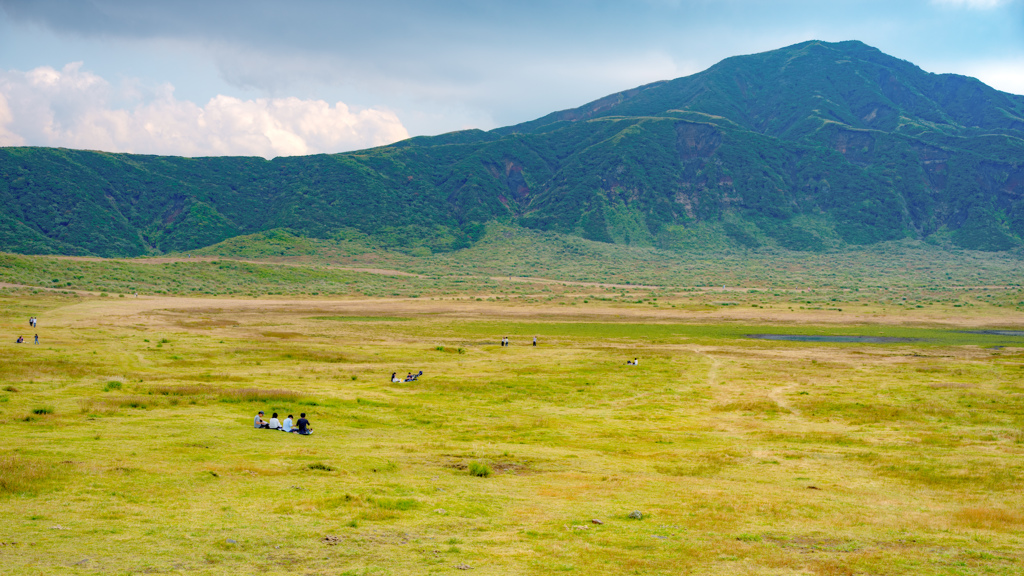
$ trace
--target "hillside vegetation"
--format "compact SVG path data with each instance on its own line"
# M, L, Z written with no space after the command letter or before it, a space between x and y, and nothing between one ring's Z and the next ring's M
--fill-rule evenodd
M281 228L308 239L343 239L353 234L368 235L384 247L419 254L454 251L474 245L492 220L609 243L687 251L708 246L822 252L903 239L924 240L941 246L1000 252L1021 246L1024 232L1024 98L995 90L970 77L931 74L859 42L828 43L812 41L761 54L730 58L696 75L643 86L527 123L488 132L470 131L410 139L390 146L343 154L282 158L179 158L40 148L0 148L0 248L12 252L130 256L193 250L239 236Z

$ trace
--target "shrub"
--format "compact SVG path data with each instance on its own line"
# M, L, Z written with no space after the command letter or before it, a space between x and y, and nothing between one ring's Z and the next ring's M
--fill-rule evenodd
M480 477L487 477L491 475L492 471L490 467L483 463L473 461L469 464L468 469L470 475Z
M312 463L307 466L309 470L318 470L323 471L330 472L335 469L330 466L323 463Z
M120 390L123 384L119 381L109 381L104 387L104 391Z
M54 413L54 407L38 407L32 410L32 414L39 415L48 415Z

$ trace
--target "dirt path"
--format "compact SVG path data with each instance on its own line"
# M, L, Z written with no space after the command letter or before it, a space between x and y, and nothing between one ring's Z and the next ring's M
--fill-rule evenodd
M798 383L793 383L775 388L768 393L769 398L782 408L789 411L793 416L802 416L801 411L790 404L784 395L789 391L797 387Z
M722 362L719 358L699 349L691 349L692 352L705 358L710 361L711 365L708 369L708 373L705 377L705 383L709 386L717 386L719 379L719 372Z

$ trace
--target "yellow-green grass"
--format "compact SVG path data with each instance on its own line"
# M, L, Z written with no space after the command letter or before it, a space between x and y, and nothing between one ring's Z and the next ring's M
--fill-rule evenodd
M835 311L702 307L680 296L664 309L601 301L580 305L462 300L275 300L96 297L21 293L0 298L0 397L0 563L12 574L174 573L389 574L473 573L478 574L916 574L1024 574L1024 338L963 334L964 329L1021 326L1024 316L1012 311L942 309L928 315L848 315ZM810 343L746 339L750 332L895 336L920 340L882 344ZM252 417L259 411L310 415L316 434L308 437L252 429ZM13 343L31 315L39 317L41 345ZM416 382L392 384L390 374L424 371Z

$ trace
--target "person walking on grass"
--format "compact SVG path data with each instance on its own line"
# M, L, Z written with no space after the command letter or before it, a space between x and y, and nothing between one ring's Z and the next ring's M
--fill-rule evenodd
M35 334L34 340L34 344L39 344L39 339L38 334Z

